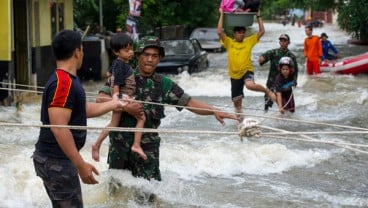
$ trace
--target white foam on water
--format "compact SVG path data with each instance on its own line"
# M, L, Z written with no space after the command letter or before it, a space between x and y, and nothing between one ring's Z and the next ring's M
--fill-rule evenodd
M208 176L215 177L232 177L241 174L246 174L265 175L275 173L281 173L296 167L310 167L323 161L327 160L331 157L331 153L325 150L319 149L302 150L290 149L281 144L265 144L254 142L229 142L227 143L222 140L221 142L210 141L206 142L199 146L173 143L173 144L164 143L161 148L161 159L162 157L161 168L164 171L173 171L185 179L190 180L197 177L204 177Z
M320 190L316 189L309 189L294 187L288 184L284 183L280 183L274 184L270 182L266 185L280 196L286 196L290 198L294 198L297 199L301 197L306 200L314 201L322 206L330 206L335 207L348 206L352 206L363 207L368 204L368 199L360 198L361 197L347 196L342 193L336 195L332 195Z
M230 79L226 77L227 75L223 73L217 73L218 70L211 72L204 72L199 75L190 75L187 73L183 73L173 78L186 92L192 96L211 96L225 97L229 96L231 91L230 84Z

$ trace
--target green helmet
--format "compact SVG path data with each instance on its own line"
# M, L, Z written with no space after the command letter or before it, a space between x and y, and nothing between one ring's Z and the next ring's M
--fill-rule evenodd
M165 56L165 51L164 47L160 45L160 39L158 37L152 36L146 36L142 38L141 39L138 43L137 47L135 51L136 53L140 53L143 52L144 49L150 47L158 48L159 50L160 55L163 57Z

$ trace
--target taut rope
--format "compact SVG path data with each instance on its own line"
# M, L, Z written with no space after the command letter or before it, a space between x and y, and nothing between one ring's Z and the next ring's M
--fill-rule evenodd
M137 132L135 131L151 133L153 132L170 133L179 133L202 134L212 134L235 135L245 136L249 137L254 136L266 136L275 138L282 135L299 135L305 139L299 138L282 137L282 139L289 139L301 141L320 143L331 144L348 149L358 152L368 154L368 152L352 147L363 147L367 149L368 145L342 142L328 141L323 141L312 138L306 135L337 134L343 135L350 134L368 134L368 128L357 127L340 125L309 121L299 120L287 118L281 118L273 116L266 116L237 113L232 113L232 114L250 117L255 117L267 119L271 119L304 123L308 124L321 125L356 130L354 131L341 131L319 132L290 132L285 130L259 125L259 123L249 122L251 125L245 126L243 134L240 132L231 132L209 131L188 130L150 129L131 128L119 127L101 127L85 126L53 125L22 124L16 123L4 123L0 122L0 126L19 127L28 127L51 128L62 128L86 130L101 130L105 129L111 131ZM225 112L221 110L199 108L167 104L144 101L132 100L128 100L132 102L138 102L147 104L167 106L168 107L185 108L189 110L203 110L215 112ZM43 93L41 91L29 90L6 88L0 87L0 89L23 92ZM260 128L278 131L273 133L261 133ZM17 85L20 86L27 86L25 85ZM94 95L93 98L97 98Z
M100 130L105 130L121 132L134 132L157 133L169 133L202 134L211 134L232 135L236 135L239 133L237 132L209 131L197 130L189 130L167 129L157 129L139 128L117 127L108 127L86 126L58 125L28 124L0 122L1 127L26 127L49 128L65 128L77 130L91 130L95 131ZM317 143L332 144L344 148L363 153L368 154L368 152L358 149L350 147L348 146L361 147L368 148L368 145L351 143L343 142L327 141L323 141L312 138L305 135L300 135L306 139L297 138L281 137L278 138L293 140ZM259 136L266 136L270 137L284 135L299 135L304 133L319 134L319 132L290 132L285 130L264 126L258 126L261 128L277 131L279 133L259 133ZM368 131L362 131L356 132L351 131L347 132L337 132L340 133L363 133L368 134ZM333 133L332 131L328 133Z

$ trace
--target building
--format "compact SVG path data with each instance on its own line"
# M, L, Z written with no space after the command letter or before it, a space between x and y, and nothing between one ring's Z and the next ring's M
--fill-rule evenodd
M43 86L52 72L55 64L52 58L51 41L54 34L63 29L73 29L73 0L0 0L0 41L0 78L1 86L0 93L0 99L12 98L12 91L5 90L2 88L16 88L12 85L35 86Z

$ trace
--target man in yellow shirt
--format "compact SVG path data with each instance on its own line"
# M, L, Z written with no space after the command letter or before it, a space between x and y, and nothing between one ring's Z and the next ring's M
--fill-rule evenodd
M242 100L244 96L243 89L244 85L249 90L263 92L268 96L270 96L271 100L275 101L275 96L266 88L261 85L254 82L254 71L251 60L251 56L252 48L259 42L260 38L264 35L265 31L261 15L259 9L256 15L258 23L259 29L258 33L254 33L248 37L245 37L246 28L243 26L237 26L233 28L233 38L229 37L223 30L223 22L224 12L220 7L220 15L218 23L217 32L219 36L221 44L227 49L228 55L228 69L229 75L231 79L231 95L234 105L236 113L242 113Z

